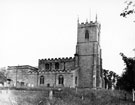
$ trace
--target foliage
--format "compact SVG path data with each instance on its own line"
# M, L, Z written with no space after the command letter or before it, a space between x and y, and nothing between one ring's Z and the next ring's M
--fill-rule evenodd
M135 69L134 71L135 65L135 60L133 58L129 58L127 57L122 53L119 54L121 55L124 62L126 66L125 70L122 74L122 75L118 80L117 87L121 89L123 89L127 91L132 91L133 88L135 88Z
M6 68L2 67L4 68L0 68L0 83L2 83L3 84L6 80Z
M115 88L116 83L119 76L115 73L115 72L103 69L103 75L105 83L105 89L111 89L112 87L113 85L114 87Z
M120 16L127 17L127 16L135 13L134 6L135 8L135 3L131 0L123 2L127 5L126 6L120 15Z

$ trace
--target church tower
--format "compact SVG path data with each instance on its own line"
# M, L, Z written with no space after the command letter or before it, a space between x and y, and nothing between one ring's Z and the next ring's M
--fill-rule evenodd
M97 17L95 21L96 22L90 21L91 22L82 23L80 24L78 20L77 38L76 53L77 58L78 56L78 65L79 69L78 74L79 75L78 82L78 86L81 87L86 88L84 87L93 88L98 88L102 87L102 70L101 57L100 40L100 29L101 25L97 22Z

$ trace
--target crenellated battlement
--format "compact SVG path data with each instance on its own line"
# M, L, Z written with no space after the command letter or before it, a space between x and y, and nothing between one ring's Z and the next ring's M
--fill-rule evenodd
M84 22L80 23L78 23L78 27L80 28L87 27L97 26L100 27L100 25L97 21L93 22L95 21L89 21L91 22L86 21L84 24Z
M41 70L37 72L42 74L43 73L71 73L72 70L69 69L65 70L60 69L58 70L55 69L51 70Z
M76 58L72 57L65 57L67 58L62 57L64 58L49 58L45 59L47 58L43 59L39 59L40 62L56 62L59 61L57 62L64 61L66 62L67 61L72 61Z

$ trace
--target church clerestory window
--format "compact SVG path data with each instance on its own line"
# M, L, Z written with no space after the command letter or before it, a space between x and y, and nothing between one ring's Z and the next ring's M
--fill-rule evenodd
M44 76L40 76L40 84L44 84Z
M89 39L89 31L87 30L85 30L85 39Z
M57 61L55 64L55 69L59 69L59 63Z
M49 64L47 62L45 65L45 69L49 69Z

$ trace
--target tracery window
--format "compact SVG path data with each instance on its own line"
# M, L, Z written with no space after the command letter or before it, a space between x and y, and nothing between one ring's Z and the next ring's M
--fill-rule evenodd
M59 75L58 80L59 80L59 84L63 85L64 83L64 79L63 75Z

